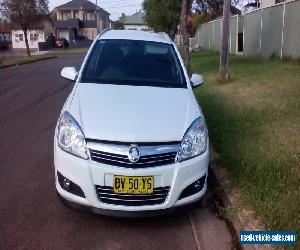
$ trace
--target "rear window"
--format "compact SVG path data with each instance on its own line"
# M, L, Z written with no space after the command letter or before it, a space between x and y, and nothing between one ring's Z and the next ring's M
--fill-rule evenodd
M173 46L174 45L155 42L131 40L98 40L93 49L84 67L81 79L81 82L86 83L114 84L125 85L149 86L183 88L186 88L186 84L182 68Z

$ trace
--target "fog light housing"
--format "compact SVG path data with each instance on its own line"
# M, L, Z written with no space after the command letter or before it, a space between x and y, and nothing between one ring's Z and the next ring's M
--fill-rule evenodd
M85 196L81 188L76 184L64 176L58 171L57 170L57 175L58 181L62 189L68 192L81 197L84 198L85 198Z
M63 186L64 186L66 190L70 190L71 188L71 181L69 179L65 178L63 180Z
M183 190L179 198L179 200L195 194L201 191L203 188L205 184L206 178L206 174L199 179L188 186Z
M194 189L198 192L202 190L203 186L203 183L199 180L198 180L192 185L194 185Z

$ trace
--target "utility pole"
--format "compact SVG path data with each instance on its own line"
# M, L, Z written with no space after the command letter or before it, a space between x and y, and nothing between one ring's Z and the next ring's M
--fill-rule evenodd
M229 0L224 0L223 9L223 14L222 33L222 40L220 56L220 65L219 72L222 83L229 80L229 62L228 53L229 27L230 9L231 5L231 1Z
M96 38L98 35L99 30L98 27L98 9L97 0L96 1L96 7L95 14L96 28Z
M182 6L180 20L180 24L182 40L183 50L183 57L185 66L189 72L189 37L187 29L187 18L189 3L190 0L182 0Z

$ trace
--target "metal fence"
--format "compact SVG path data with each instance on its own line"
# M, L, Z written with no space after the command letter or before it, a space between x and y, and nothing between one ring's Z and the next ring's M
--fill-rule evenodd
M217 19L210 22L202 24L199 28L198 28L195 36L196 42L194 41L197 45L195 45L209 50L213 50L217 51L220 50L221 45L222 23L222 19ZM237 16L232 16L230 20L230 26L229 47L230 53L237 53L238 51L238 33L242 31L242 27L240 30L240 25L238 24L242 21L240 20L244 17L239 16L235 15Z
M244 55L251 56L259 56L268 57L272 56L285 57L291 57L295 58L300 57L300 0L296 0L294 1L277 4L274 6L262 9L258 9L241 16L237 15L230 18L230 30L229 45L230 53L236 53L243 52ZM213 50L220 50L222 27L222 19L218 19L213 21L203 24L198 28L195 36L197 45L206 49Z

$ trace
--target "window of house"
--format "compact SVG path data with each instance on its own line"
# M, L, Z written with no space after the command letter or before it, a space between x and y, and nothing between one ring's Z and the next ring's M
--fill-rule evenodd
M32 34L31 32L30 37L30 41L37 41L38 39L38 34L36 33Z
M79 11L73 11L74 15L74 19L79 19Z
M71 19L71 12L64 12L62 15L63 20L67 20Z
M15 34L16 41L18 38L19 41L23 41L23 34Z
M95 13L88 12L87 15L87 20L96 20L95 15Z

